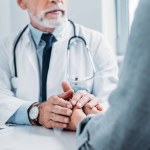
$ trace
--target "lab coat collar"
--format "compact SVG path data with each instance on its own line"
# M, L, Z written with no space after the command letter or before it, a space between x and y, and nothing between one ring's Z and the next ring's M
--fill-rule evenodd
M55 37L56 35L57 40L54 44L55 47L56 45L59 50L63 49L62 48L61 44L62 45L66 40L67 42L72 35L73 37L73 29L69 21L66 19L65 22L62 27L58 28L56 28L58 29L54 31ZM33 40L31 33L29 26L23 35L23 37L22 37L27 46L29 46L29 45L33 47L35 47L34 49L36 49L36 47L35 42ZM61 32L58 32L59 31Z

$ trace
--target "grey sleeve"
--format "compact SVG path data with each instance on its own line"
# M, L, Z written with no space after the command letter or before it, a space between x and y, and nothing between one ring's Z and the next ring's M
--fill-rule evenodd
M88 135L86 131L85 132L84 128L89 121L90 121L92 117L90 116L88 117L85 118L85 119L81 121L77 128L77 130L76 134L78 138L77 141L78 148L79 148L85 143L88 141Z
M102 116L97 116L84 123L84 127L78 135L78 140L84 142L78 143L78 149L81 150L148 150L150 147L150 14L150 0L141 0L138 8L136 12L136 16L132 28L126 55L121 74L119 83L117 88L112 94L109 99L110 103L110 109ZM82 139L86 136L86 140Z

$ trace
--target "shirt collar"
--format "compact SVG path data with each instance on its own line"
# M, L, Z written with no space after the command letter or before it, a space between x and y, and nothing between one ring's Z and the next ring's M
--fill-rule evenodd
M37 29L30 24L29 26L31 34L32 37L37 47L39 45L41 38L41 37L43 33L43 32Z
M31 34L32 37L37 47L39 45L41 38L41 37L43 33L43 32L37 29L30 24L29 26ZM67 19L65 19L64 23L57 27L56 26L55 30L51 33L55 36L56 40L60 40L58 39L62 38L62 32L65 27L66 23L67 23Z

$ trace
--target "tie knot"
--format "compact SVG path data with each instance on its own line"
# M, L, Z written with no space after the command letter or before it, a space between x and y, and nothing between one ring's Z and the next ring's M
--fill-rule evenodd
M48 44L49 45L50 43L50 45L56 41L56 39L54 35L50 33L43 33L41 39L45 41L47 45Z

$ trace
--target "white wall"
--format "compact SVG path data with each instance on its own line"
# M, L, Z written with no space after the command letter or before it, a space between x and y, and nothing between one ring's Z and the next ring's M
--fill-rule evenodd
M101 16L101 31L105 36L109 42L112 48L115 52L117 51L116 48L116 35L117 37L116 32L116 10L115 1L117 0L101 0L101 14L104 14L102 15Z
M1 5L0 14L0 38L2 38L8 35L9 33L17 30L21 27L26 24L28 20L25 12L23 12L18 6L17 8L16 0L7 0L3 1L0 1L0 7Z
M11 31L15 31L22 27L23 27L27 24L28 24L29 21L27 12L23 10L17 5L16 0L10 0L11 6L10 10L11 8Z
M86 26L94 29L99 31L103 33L107 39L112 49L116 52L116 30L116 0L76 0L68 0L69 5L68 10L68 18L73 19L73 20Z
M78 23L82 24L88 27L92 28L96 30L101 31L101 20L100 22L101 14L101 0L93 0L95 1L91 0L68 0L68 18L73 20Z
M11 31L10 26L11 28L10 12L10 0L6 0L4 1L0 1L0 7L1 5L0 14L0 38L4 36L5 35L6 35ZM6 9L7 8L9 9Z

